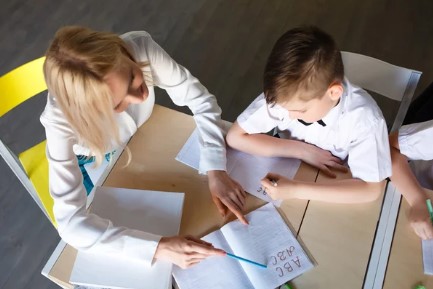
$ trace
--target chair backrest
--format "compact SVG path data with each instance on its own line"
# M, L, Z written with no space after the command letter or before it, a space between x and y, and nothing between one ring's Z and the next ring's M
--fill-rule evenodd
M18 157L0 138L0 154L51 222L56 226L53 211L53 200L49 194L48 177L48 164L45 151L46 141L41 142L18 154ZM0 77L0 97L1 101L0 110L0 117L1 117L27 100L46 90L47 90L43 75L43 63L45 58L41 57L19 67Z
M372 91L400 103L397 112L394 117L391 124L390 131L398 130L402 124L412 99L421 74L421 72L393 65L383 61L364 55L348 52L341 52L345 71L345 76L353 83L369 91ZM384 107L380 107L384 111Z

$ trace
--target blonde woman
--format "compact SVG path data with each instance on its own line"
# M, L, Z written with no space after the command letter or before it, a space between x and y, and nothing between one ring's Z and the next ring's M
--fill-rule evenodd
M222 132L218 126L221 111L214 96L186 69L178 64L144 31L130 32L120 36L111 33L94 31L83 27L70 26L59 29L47 51L44 71L49 93L46 107L41 117L47 136L47 155L49 162L50 192L54 200L54 212L60 236L68 243L80 250L117 253L150 263L155 259L167 260L184 268L192 265L211 255L224 255L224 251L213 248L210 244L191 237L163 237L144 232L114 226L110 221L86 212L86 193L78 157L94 156L99 164L106 153L112 152L118 145L125 143L150 116L155 100L153 85L165 89L175 104L182 106L187 105L192 111L202 139L200 171L207 174L212 197L220 213L225 215L230 209L243 223L247 223L241 212L245 201L245 194L240 185L231 179L225 171L225 145Z

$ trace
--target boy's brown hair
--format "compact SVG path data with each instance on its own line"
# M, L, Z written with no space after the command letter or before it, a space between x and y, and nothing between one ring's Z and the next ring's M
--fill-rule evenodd
M335 42L332 37L318 28L313 26L304 26L289 30L278 39L273 48L266 64L264 75L264 92L267 103L271 104L289 100L296 95L301 99L306 101L323 96L330 85L336 82L341 82L344 77L344 69L340 52Z

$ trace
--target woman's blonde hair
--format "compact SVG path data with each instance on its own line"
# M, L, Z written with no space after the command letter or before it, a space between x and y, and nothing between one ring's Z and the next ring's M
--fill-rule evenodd
M112 147L113 140L119 145L119 131L114 115L112 93L108 86L104 81L104 77L110 72L120 67L125 57L135 61L125 42L118 35L107 32L98 32L84 27L74 26L66 26L57 31L53 40L46 53L46 58L43 69L48 89L54 96L66 119L76 133L80 144L89 148L91 153L95 155L97 164L101 163L106 152Z

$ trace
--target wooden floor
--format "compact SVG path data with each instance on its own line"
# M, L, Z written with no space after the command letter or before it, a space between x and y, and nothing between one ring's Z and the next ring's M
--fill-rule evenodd
M314 24L333 35L341 49L368 55L402 66L423 71L417 94L433 80L433 0L410 1L404 0L306 0L300 1L288 0L272 1L244 0L164 0L92 1L16 0L2 2L0 13L0 75L21 64L42 55L57 28L63 25L77 24L118 33L134 30L147 30L153 37L173 58L186 67L216 96L223 110L223 118L233 121L236 117L262 90L261 80L265 61L275 40L286 30L300 24ZM0 289L42 288L58 288L39 274L43 266L59 239L55 231L1 159L0 162ZM16 131L28 127L28 122L23 120L13 122L0 120L0 134L13 136ZM157 103L174 107L165 93L158 93ZM26 134L29 140L41 137L42 130L36 129L34 134ZM39 100L38 112L43 107L44 97ZM30 105L29 112L36 112Z

